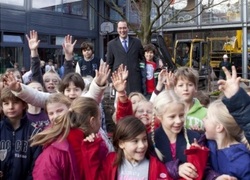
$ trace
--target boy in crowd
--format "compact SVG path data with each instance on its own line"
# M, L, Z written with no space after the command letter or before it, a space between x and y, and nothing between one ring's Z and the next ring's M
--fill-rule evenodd
M27 103L18 98L11 92L9 88L6 87L1 90L1 96L0 100L4 116L0 123L0 142L1 140L0 149L0 175L1 179L32 179L32 170L36 159L41 151L41 147L30 147L30 143L29 141L30 137L34 135L40 131L40 129L35 127L35 123L30 123L26 116Z
M75 72L80 74L82 76L90 76L94 78L95 76L95 70L98 70L100 66L100 59L95 56L94 57L94 53L93 44L89 42L83 42L81 45L82 55L83 53L83 59L77 62Z
M166 72L166 70L162 70L159 75L158 78L158 82L155 90L150 100L151 101L153 102L154 100L155 95L158 95L162 89L164 85L167 90L173 89L176 94L184 101L185 105L186 116L185 127L189 129L200 131L204 130L203 122L203 118L206 116L207 110L200 102L195 96L197 92L198 84L198 80L199 76L197 71L191 68L187 67L179 67L174 74Z
M144 46L144 55L146 62L146 95L147 99L150 99L151 95L155 88L155 81L154 74L157 67L157 65L155 61L154 60L155 51L155 46L152 44L148 44Z

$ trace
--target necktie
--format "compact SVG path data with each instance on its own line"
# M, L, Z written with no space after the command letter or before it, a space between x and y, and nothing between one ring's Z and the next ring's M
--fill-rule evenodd
M123 46L126 52L128 51L127 41L125 39L123 42Z

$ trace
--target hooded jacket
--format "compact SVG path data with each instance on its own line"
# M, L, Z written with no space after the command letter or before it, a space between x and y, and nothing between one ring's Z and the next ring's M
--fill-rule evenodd
M224 97L222 100L223 102L226 106L230 113L234 118L238 125L243 129L245 136L250 144L250 123L249 119L250 115L250 98L248 94L241 88L240 88L238 92L235 95L228 99L229 98Z
M35 161L41 152L41 147L36 146L30 147L29 139L34 135L42 129L36 127L35 123L30 122L25 115L20 121L20 127L15 130L12 126L8 118L4 117L0 123L0 138L1 142L0 151L0 169L3 173L3 179L13 180L20 179L32 179L32 172Z
M209 140L208 141L208 146L210 150L210 163L213 169L218 172L222 174L227 174L235 177L238 179L245 180L249 180L250 178L250 152L246 147L245 145L241 143L237 144L231 145L229 147L222 149L218 149L215 141Z
M207 110L206 108L201 105L198 99L194 98L194 103L192 107L191 107L187 113L186 118L186 127L187 129L191 129L191 127L196 126L200 128L200 129L204 129L203 121L202 121L205 116L206 116Z

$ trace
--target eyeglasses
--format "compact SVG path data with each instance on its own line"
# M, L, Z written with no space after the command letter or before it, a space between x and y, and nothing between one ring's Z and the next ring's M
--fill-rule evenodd
M153 112L149 110L146 110L146 111L142 109L140 109L136 111L139 112L137 113L144 114L142 113L152 114Z
M58 79L44 79L44 82L47 83L51 81L56 84L60 82L59 81Z

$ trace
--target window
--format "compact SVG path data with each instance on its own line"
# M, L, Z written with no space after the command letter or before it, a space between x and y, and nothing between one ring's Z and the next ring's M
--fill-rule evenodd
M24 6L24 0L17 0L19 1L15 0L7 0L9 1L4 0L0 0L0 4L3 3L4 4L13 5L20 6Z
M76 15L86 17L87 15L87 0L33 0L32 3L32 8L41 9L51 11L60 12L65 14Z
M7 34L7 33L3 35L3 42L12 42L19 43L23 43L23 35L13 34Z

